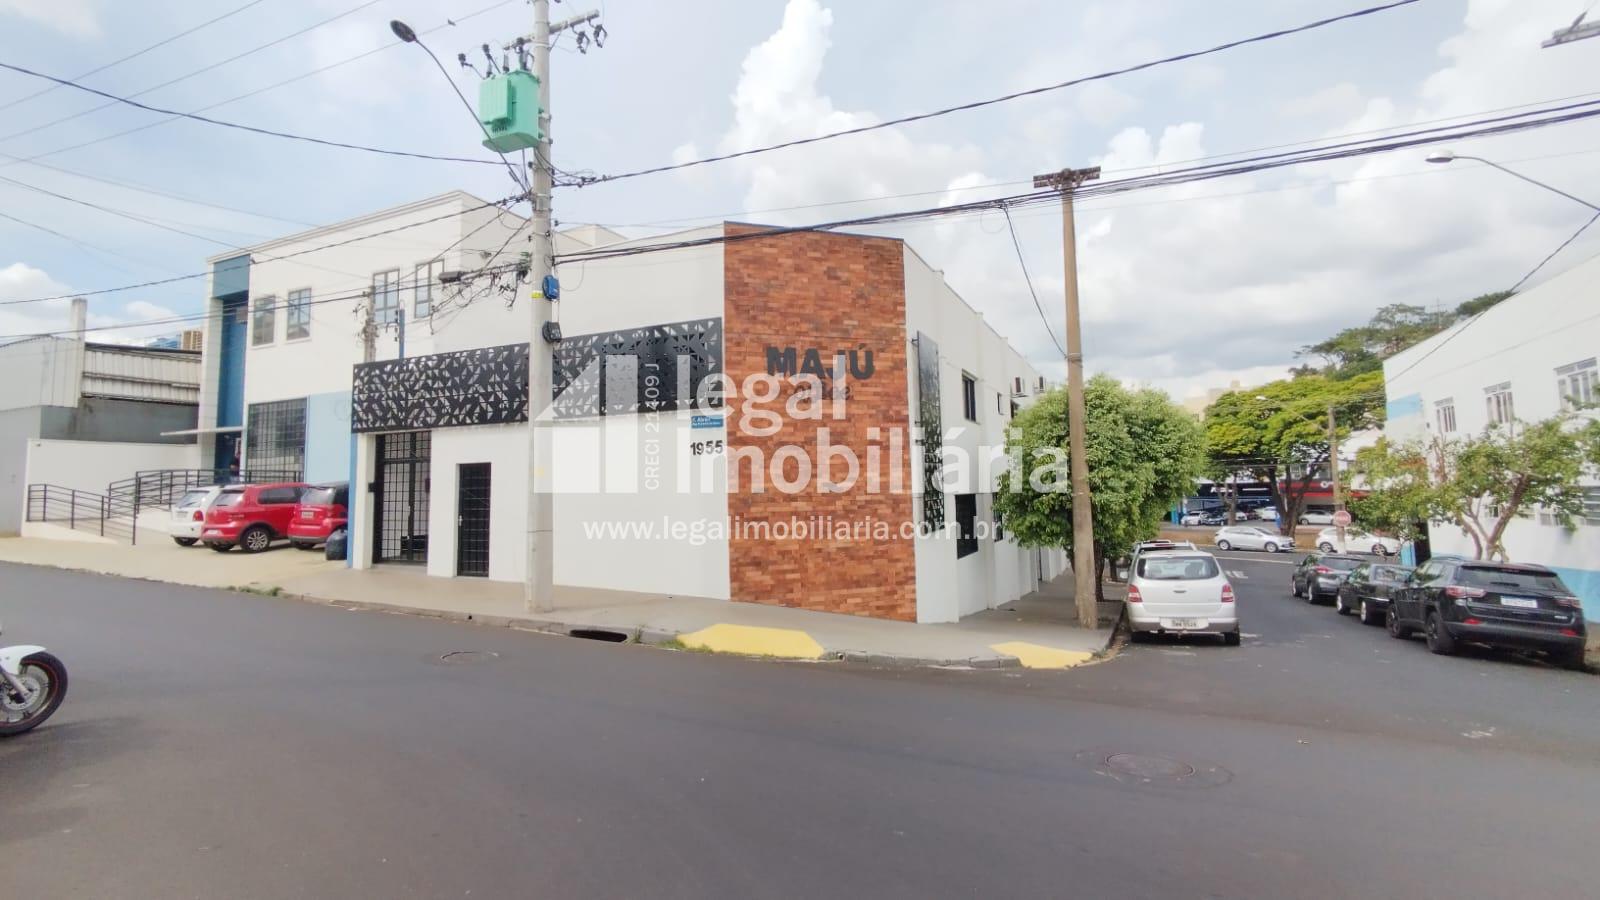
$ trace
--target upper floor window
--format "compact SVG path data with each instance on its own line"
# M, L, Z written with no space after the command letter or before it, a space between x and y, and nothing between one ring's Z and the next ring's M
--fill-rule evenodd
M1589 407L1600 401L1600 370L1597 366L1596 357L1560 367L1555 370L1557 378L1562 411L1567 411Z
M976 394L977 383L975 378L968 374L962 373L963 414L965 419L974 422L978 422Z
M1434 403L1437 429L1440 434L1454 433L1457 429L1455 408L1453 398L1445 398Z
M417 265L414 275L415 281L414 314L415 319L422 319L431 315L444 264L442 260L434 260Z
M252 332L252 345L258 346L272 343L275 339L276 319L276 303L275 296L269 295L256 298L253 312L251 328Z
M1024 380L1021 376L1014 377L1013 391L1013 395L1023 395L1024 391Z
M288 291L286 307L286 340L304 339L310 337L311 317L310 303L311 299L310 288Z
M400 271L395 269L374 274L372 285L372 299L375 320L379 325L391 324L396 321L400 310Z
M1487 419L1489 425L1501 425L1510 426L1515 419L1510 381L1485 388Z
M996 395L996 405L997 415L1003 415L1004 413L1003 399L1001 393L997 392Z

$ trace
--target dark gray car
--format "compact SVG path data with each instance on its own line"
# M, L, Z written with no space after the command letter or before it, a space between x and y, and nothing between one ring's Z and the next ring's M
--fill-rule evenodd
M1305 598L1309 603L1333 602L1340 586L1350 573L1368 561L1361 557L1343 554L1329 554L1314 552L1306 556L1296 567L1292 576L1293 596Z
M1412 568L1408 566L1373 563L1364 563L1351 572L1337 590L1335 598L1335 611L1341 615L1356 613L1363 624L1382 625L1394 591L1404 584Z

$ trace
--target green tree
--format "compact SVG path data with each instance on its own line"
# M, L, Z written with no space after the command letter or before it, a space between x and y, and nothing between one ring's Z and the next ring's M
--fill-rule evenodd
M1206 451L1213 472L1245 472L1269 484L1281 532L1290 535L1305 507L1305 498L1314 479L1329 471L1329 408L1341 439L1356 431L1377 427L1383 422L1383 384L1381 372L1372 372L1342 380L1313 375L1277 381L1254 389L1225 394L1207 409L1204 426Z
M1133 542L1155 537L1168 510L1190 492L1205 463L1198 425L1163 393L1150 390L1130 391L1108 376L1090 378L1085 388L1085 454L1089 469L1097 580L1107 561L1121 555ZM1072 549L1072 494L1065 483L1068 448L1067 402L1064 390L1050 391L1015 417L1006 448L1017 466L1001 475L995 497L995 506L1006 526L1023 546ZM1054 477L1042 477L1041 464L1053 461Z
M1537 508L1570 530L1583 510L1582 477L1600 475L1600 421L1567 415L1531 424L1516 423L1512 428L1493 427L1481 435L1391 446L1384 441L1357 456L1358 473L1367 482L1369 493L1361 508L1379 519L1367 523L1376 527L1400 522L1439 521L1455 524L1473 541L1476 559L1510 559L1502 538L1510 521Z

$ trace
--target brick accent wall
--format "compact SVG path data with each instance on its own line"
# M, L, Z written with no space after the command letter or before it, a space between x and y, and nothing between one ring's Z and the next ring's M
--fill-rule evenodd
M747 436L740 427L747 399L742 394L727 405L729 515L735 526L729 540L731 597L735 600L907 621L916 619L914 543L900 532L912 516L903 244L896 240L821 233L798 233L730 242L724 245L725 311L725 370L736 390L743 387L747 375L768 373L770 348L780 361L792 347L796 369L804 366L808 350L815 350L823 368L832 374L836 353L855 351L859 371L871 351L871 377L847 377L846 418L838 420L826 404L822 419L785 417L772 436ZM863 470L851 491L819 493L815 476L802 494L777 491L768 473L763 492L755 492L747 454L757 451L766 462L784 445L802 447L816 472L818 429L828 428L830 444L851 448ZM738 522L786 523L794 519L832 527L820 538L738 533ZM800 385L786 376L778 399L751 407L781 413ZM880 478L877 493L867 488L869 448L876 448ZM869 521L882 524L871 531L840 535L835 529ZM759 227L727 224L727 235L759 232ZM845 478L846 466L836 459L830 468L835 479ZM897 451L892 453L889 435L894 428L902 435ZM795 479L799 463L785 462L786 478Z

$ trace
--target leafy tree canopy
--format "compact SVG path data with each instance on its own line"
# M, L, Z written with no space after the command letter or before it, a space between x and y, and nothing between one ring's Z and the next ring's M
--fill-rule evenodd
M1297 377L1319 374L1335 379L1345 379L1380 370L1383 360L1420 342L1458 322L1481 313L1510 296L1511 291L1499 291L1481 295L1462 303L1452 310L1431 311L1421 305L1391 304L1379 309L1367 323L1342 330L1323 341L1302 347L1296 354L1301 357L1316 357L1322 360L1322 366L1307 364L1292 370Z

